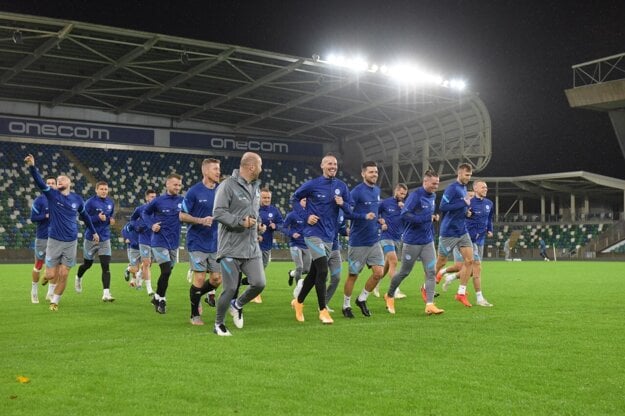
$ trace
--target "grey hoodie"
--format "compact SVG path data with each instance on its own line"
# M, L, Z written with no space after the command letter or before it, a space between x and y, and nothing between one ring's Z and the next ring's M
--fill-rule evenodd
M241 225L245 216L251 216L258 219L260 203L260 180L249 183L239 175L239 170L235 169L231 177L224 180L217 189L214 203L213 216L219 223L217 260L227 257L246 259L261 257L262 253L259 248L257 227L245 228Z

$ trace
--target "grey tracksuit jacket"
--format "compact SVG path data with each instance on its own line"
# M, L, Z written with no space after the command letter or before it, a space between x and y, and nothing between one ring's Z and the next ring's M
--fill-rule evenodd
M214 203L213 216L219 223L217 260L227 257L246 259L261 257L261 252L259 247L257 227L245 228L241 225L245 216L259 217L260 197L259 180L249 183L243 178L239 176L239 170L235 169L231 177L224 180L217 189Z

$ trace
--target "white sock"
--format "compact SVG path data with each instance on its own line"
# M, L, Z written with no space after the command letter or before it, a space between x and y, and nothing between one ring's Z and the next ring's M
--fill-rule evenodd
M451 274L447 274L446 279L445 277L446 282L450 283L451 282L456 279L458 278L457 273L449 273Z
M466 293L466 285L459 285L457 294L461 295L465 295Z
M32 281L31 292L33 295L37 295L38 293L38 282L33 282Z
M108 297L110 297L110 289L104 289L103 292L103 296Z
M143 274L142 271L143 270L140 270L135 274L136 278L141 279Z
M440 274L444 274L447 273L447 268L446 267L442 268L439 272Z
M370 292L369 292L364 289L363 290L359 296L358 295L358 300L362 302L364 302L366 301L368 297Z
M483 295L481 291L477 292L476 291L476 296L478 301L483 301L484 299Z
M145 284L147 292L150 293L154 292L152 288L151 281L152 280L145 280Z
M289 272L289 276L291 277L295 277L294 270L290 270Z
M52 297L51 303L57 304L58 305L60 301L61 295L54 294Z
M343 307L345 309L351 307L351 296L344 296L344 300Z
M48 286L48 290L47 294L50 298L51 297L54 295L54 291L56 286L56 284L53 284L49 283Z

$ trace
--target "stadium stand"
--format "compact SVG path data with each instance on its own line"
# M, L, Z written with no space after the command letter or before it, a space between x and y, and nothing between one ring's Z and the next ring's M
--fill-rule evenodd
M23 158L28 152L32 152L42 175L68 174L74 182L74 191L86 199L93 195L95 182L99 180L108 180L111 196L117 204L117 225L112 228L112 245L115 250L124 248L120 230L133 209L142 202L144 189L151 188L161 192L163 178L172 171L183 174L183 191L201 179L200 164L205 155L180 153L165 153L150 151L133 151L99 148L1 142L0 172L6 180L0 185L0 245L9 248L30 248L34 239L34 226L29 220L31 204L38 193L23 163ZM262 186L268 186L273 192L273 203L285 214L290 210L289 197L301 183L320 174L318 167L309 166L301 162L268 159L263 162ZM221 157L223 175L230 175L233 169L238 168L239 158ZM339 172L351 187L360 181L343 172ZM274 248L287 248L286 241L278 234Z

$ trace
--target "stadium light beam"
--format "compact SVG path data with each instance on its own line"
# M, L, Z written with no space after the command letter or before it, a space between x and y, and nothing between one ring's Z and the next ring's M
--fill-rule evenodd
M442 87L462 91L466 89L466 82L459 79L446 79L441 75L427 71L411 63L401 63L389 66L385 64L368 64L364 58L360 57L348 57L338 54L332 53L324 60L317 56L319 55L314 55L312 59L317 58L316 62L319 62L347 69L358 72L380 73L394 80L399 84L412 86L427 85Z

